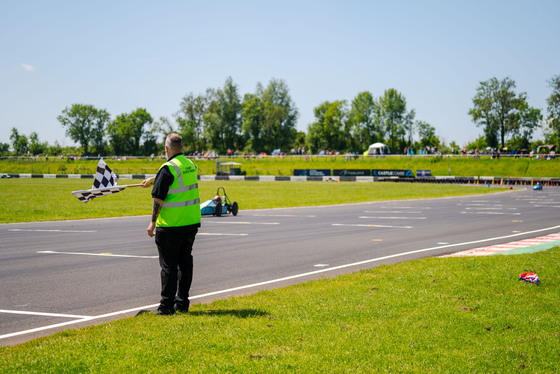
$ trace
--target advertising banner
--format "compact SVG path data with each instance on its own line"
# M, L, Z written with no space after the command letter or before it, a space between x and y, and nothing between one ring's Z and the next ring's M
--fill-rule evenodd
M371 170L369 169L336 169L332 172L334 176L371 176Z
M419 177L424 177L431 176L431 170L416 170L416 176Z
M381 169L383 170L372 170L372 175L375 177L412 177L412 174L411 170L387 170Z
M293 171L293 175L296 176L321 176L319 177L326 176L331 176L331 170L329 169L294 169Z

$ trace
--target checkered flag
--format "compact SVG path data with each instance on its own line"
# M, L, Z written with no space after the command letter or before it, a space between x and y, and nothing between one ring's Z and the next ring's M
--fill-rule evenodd
M114 187L105 188L99 189L83 190L77 191L73 191L72 194L76 197L82 202L86 203L95 198L112 194L119 192L125 189L128 186L116 186Z
M86 203L95 198L113 194L121 191L129 187L134 187L141 186L140 184L119 186L117 184L117 178L115 174L104 161L103 159L100 159L94 179L92 189L88 190L73 191L72 194L82 202Z
M97 189L117 186L117 178L114 172L108 166L103 159L100 159L97 166L97 169L93 184L92 189Z

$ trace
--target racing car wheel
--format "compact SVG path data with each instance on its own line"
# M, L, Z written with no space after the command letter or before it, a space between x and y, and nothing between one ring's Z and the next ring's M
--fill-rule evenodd
M238 212L238 206L237 202L233 202L232 206L231 207L231 212L233 216L236 216Z

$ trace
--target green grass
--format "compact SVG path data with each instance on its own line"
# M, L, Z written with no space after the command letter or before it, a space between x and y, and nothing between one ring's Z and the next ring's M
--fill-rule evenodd
M69 330L13 347L0 347L0 369L1 373L164 372L295 372L308 373L341 372L516 372L527 369L533 372L554 372L560 359L560 313L557 307L560 301L560 248L544 252L514 256L494 256L482 258L428 258L346 275L204 304L193 305L189 314L166 317L144 315L86 328ZM229 197L239 202L243 209L434 197L495 192L498 188L398 183L251 182L202 182L200 186L202 199L213 197L217 186L224 185ZM72 219L149 214L151 205L149 190L134 188L84 204L70 195L70 191L90 188L91 180L53 179L2 179L0 199L9 209L0 214L0 222ZM517 275L528 270L537 272L543 281L539 286L518 282ZM121 184L138 182L121 180Z
M502 189L482 187L435 184L338 182L340 183L314 182L270 182L218 181L199 181L201 201L213 198L219 186L224 186L230 199L238 202L240 209L253 209L337 204L387 200L424 198L486 193L495 192ZM150 215L152 203L150 189L136 188L129 188L119 193L95 199L84 204L72 195L70 191L89 189L92 183L91 179L71 179L15 178L13 179L0 179L0 203L9 209L3 209L0 213L0 223L80 219L123 216ZM120 180L120 185L138 183L138 180Z
M488 157L483 157L475 159L471 157L419 157L396 156L379 158L370 158L347 161L344 156L332 157L314 157L297 157L253 159L234 158L230 161L242 162L241 169L248 175L293 175L293 169L410 169L416 174L416 170L431 170L433 176L476 176L513 177L530 177L539 178L543 177L560 178L560 171L557 160L539 160L526 158L520 159L503 157L499 159L492 159ZM94 174L97 164L97 160L81 160L69 161L50 158L47 162L45 159L36 160L32 159L26 160L0 159L0 173L65 174ZM152 174L156 172L163 161L157 158L153 161L147 159L123 160L109 158L105 160L117 174ZM215 160L196 160L200 174L215 174Z
M311 373L431 372L436 373L550 373L557 372L560 359L560 248L543 252L512 256L493 256L470 258L427 258L297 285L193 306L189 314L165 317L146 314L97 326L61 332L51 337L38 339L18 346L0 348L0 370L4 373L81 373L85 372L152 373L176 372L209 373L221 372L252 373L288 372ZM517 275L528 270L535 271L541 278L541 285L521 283Z

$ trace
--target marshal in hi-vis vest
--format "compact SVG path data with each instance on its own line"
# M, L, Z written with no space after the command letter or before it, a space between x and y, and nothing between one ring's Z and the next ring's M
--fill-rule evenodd
M174 180L170 187L156 222L156 227L173 227L193 225L201 222L201 215L199 194L197 176L197 166L183 155L180 155L161 165L161 167L168 166Z

